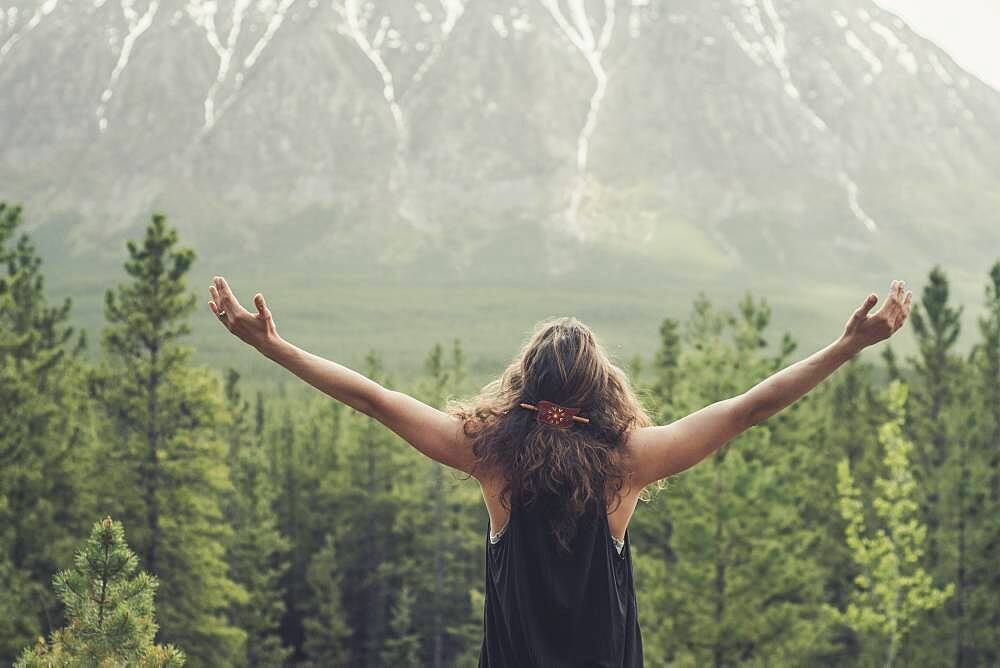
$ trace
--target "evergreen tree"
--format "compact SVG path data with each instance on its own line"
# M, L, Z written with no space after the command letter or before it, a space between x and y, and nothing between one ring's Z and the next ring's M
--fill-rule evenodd
M392 610L392 618L390 623L391 635L385 642L381 653L383 665L405 668L418 668L421 664L418 658L418 653L420 641L418 635L413 632L413 611L415 600L415 596L409 585L403 584L399 591L399 596Z
M48 643L41 637L33 648L25 649L16 664L18 668L61 666L139 666L151 668L175 668L184 664L185 655L170 644L163 646L154 644L156 627L153 597L158 584L156 578L138 570L138 557L126 546L123 525L108 517L95 524L83 548L77 552L73 569L62 571L53 578L54 587L67 612L67 626L53 632Z
M400 471L392 454L401 451L391 434L373 418L354 412L354 439L358 449L351 462L354 479L362 485L353 490L358 499L359 512L354 513L352 518L358 530L354 533L358 540L350 546L358 548L348 557L352 563L350 583L359 585L360 590L355 593L365 602L361 605L362 617L360 621L361 640L358 664L370 668L380 665L382 647L388 635L387 619L389 603L390 579L393 574L393 555L395 544L392 539L394 518L400 504L394 492L394 478ZM388 386L381 359L373 350L366 357L365 375Z
M337 552L332 535L327 534L323 548L312 559L309 566L308 581L315 607L305 619L305 653L308 658L305 665L320 667L349 665L347 642L352 632L347 622L341 599L341 580Z
M285 644L294 648L293 661L307 659L305 647L311 641L307 627L322 628L308 621L326 603L314 599L316 594L309 581L310 562L324 547L327 534L336 529L349 509L338 504L348 481L339 450L345 406L322 394L313 393L282 402L274 409L280 417L278 421L266 430L264 437L272 468L272 477L278 489L274 504L280 526L289 543L289 563L281 582L286 609L282 621L282 637Z
M413 633L421 642L419 655L424 665L437 668L453 664L456 655L463 653L472 630L462 628L469 615L468 585L482 573L476 570L485 539L485 526L488 521L477 482L423 455L405 445L398 454L404 471L420 475L401 475L396 477L397 497L401 502L397 517L394 544L401 546L403 558L396 561L394 579L410 587L417 601L413 614ZM411 393L430 405L443 409L450 398L458 395L465 375L463 353L460 345L455 341L448 360L443 346L436 344L426 359L424 377ZM481 618L476 630L481 633Z
M681 340L678 321L667 317L660 326L660 346L654 357L653 368L656 378L653 388L655 392L664 402L673 397L678 380L678 372L681 349Z
M124 266L131 280L105 293L105 315L108 322L103 338L105 360L93 383L95 395L107 414L105 446L100 458L114 472L112 481L102 487L100 500L105 507L121 509L119 514L127 519L145 567L159 578L164 601L160 611L162 637L186 647L191 664L219 666L235 664L246 634L226 621L226 613L236 602L245 602L246 592L229 578L224 549L232 534L220 511L223 495L232 489L226 464L227 448L219 433L229 426L222 387L214 373L190 366L191 350L178 342L190 329L186 321L195 304L195 296L186 291L185 278L195 257L191 248L177 248L177 231L167 226L163 214L154 214L141 245L128 240L129 259Z
M938 504L945 491L941 489L942 471L949 453L949 446L954 440L952 415L948 412L953 406L959 369L954 347L960 332L961 306L955 308L949 304L949 284L946 276L940 266L935 266L929 274L929 284L925 286L919 303L915 303L911 312L914 331L918 340L919 356L912 361L916 375L912 394L918 408L913 414L908 431L913 439L920 444L917 454L918 475L924 495L922 505L924 518L928 525L928 562L931 569L935 569L939 559L939 529L943 512Z
M634 539L638 584L647 602L639 606L649 665L727 665L742 661L802 664L812 653L824 648L827 622L818 613L823 581L814 554L818 530L803 520L800 509L805 503L797 488L804 475L796 467L803 450L793 451L788 446L801 431L799 413L808 402L803 401L723 446L706 460L680 475L669 492L675 560L669 564L654 548L642 548L662 541L660 509L656 503L636 510ZM775 357L765 353L767 342L764 333L770 319L770 309L747 294L733 314L718 311L700 294L687 327L672 404L679 416L746 390L784 364L795 344L785 336Z
M897 357L890 344L887 340L884 345L881 355L882 358L885 363L889 381L898 379L902 380L902 374L898 364Z
M309 556L312 552L307 529L310 506L308 498L303 498L307 489L311 486L307 480L312 474L314 468L301 455L291 407L286 404L281 411L281 419L271 449L272 474L280 486L280 492L275 501L278 521L289 542L290 560L281 582L284 598L285 613L282 618L281 627L283 642L296 649L296 658L301 658L301 648L304 641L303 616L307 603L306 578Z
M21 208L0 202L0 412L0 561L1 599L18 612L9 616L0 613L0 663L10 664L24 643L61 620L57 603L46 584L51 574L66 564L78 527L85 526L83 490L84 464L91 458L90 415L85 390L85 339L82 332L71 346L74 329L68 324L71 300L54 307L47 305L40 259L28 234L16 235L22 221Z
M963 637L969 624L977 624L979 620L969 620L960 608L965 598L967 558L961 535L968 511L968 500L963 495L963 471L969 471L969 441L972 437L962 396L967 390L965 379L971 377L964 360L955 352L963 307L950 305L950 289L947 277L940 266L934 266L920 300L913 308L913 330L918 342L918 356L909 360L913 370L910 392L913 406L907 408L906 434L915 444L914 475L918 482L920 517L927 527L927 568L937 582L954 582L959 593L921 619L921 627L915 635L921 640L920 655L937 664L953 660L958 639Z
M839 609L846 606L851 590L851 583L859 572L848 547L842 539L847 526L838 512L831 515L829 508L836 508L839 502L835 482L835 473L838 462L844 458L848 461L857 480L862 484L871 485L881 464L878 454L866 444L876 441L879 427L889 416L877 394L873 379L875 367L856 355L842 366L833 377L809 393L816 405L818 422L810 433L804 434L795 448L802 455L797 465L803 475L796 480L796 494L803 498L804 521L817 529L815 555L823 573L826 602ZM848 660L863 661L859 635L848 625L838 624L834 627L833 645L828 652L816 652L813 661L817 664L841 666Z
M245 660L239 664L254 667L280 666L289 656L292 650L281 645L280 622L284 609L280 579L287 566L288 541L279 532L273 505L275 495L262 445L254 434L254 426L250 421L250 404L242 398L237 386L240 374L229 368L226 378L226 397L232 424L229 429L230 463L233 491L227 503L227 515L234 531L228 548L231 577L247 591L248 599L233 604L232 623L246 632Z
M916 624L921 613L941 606L955 589L951 583L942 589L935 588L931 575L920 565L927 528L918 518L915 483L909 459L913 446L902 434L907 386L899 380L892 382L888 390L888 404L894 418L880 427L879 440L885 450L886 477L879 477L875 484L878 495L873 502L881 526L869 535L860 491L856 488L847 458L839 463L837 471L841 513L847 523L846 540L862 573L856 577L852 599L844 612L833 610L842 620L861 631L874 631L884 640L884 666L890 668L898 658L903 639Z
M1000 663L1000 580L997 556L1000 551L1000 260L991 267L985 291L985 313L977 319L980 340L974 346L970 357L973 373L968 384L971 390L968 407L971 413L970 463L961 490L969 508L967 593L962 606L965 617L969 620L968 631L957 651L956 662L962 665L994 665Z
M398 532L400 511L408 505L400 494L401 480L416 476L408 447L396 436L373 418L354 410L348 411L344 426L344 439L338 455L341 466L326 468L319 498L327 531L332 534L341 581L342 601L352 633L348 644L350 666L382 666L381 652L389 635L390 593L400 585L400 573L407 569L408 546ZM388 387L392 386L385 375L380 357L373 350L366 356L362 374ZM339 520L330 527L329 517L335 517Z

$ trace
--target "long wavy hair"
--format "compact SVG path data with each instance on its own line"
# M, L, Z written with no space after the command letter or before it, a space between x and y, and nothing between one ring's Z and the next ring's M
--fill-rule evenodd
M450 400L446 411L462 419L464 432L471 439L475 462L472 476L482 472L502 472L504 481L500 496L502 505L510 510L512 498L529 505L540 499L557 499L551 518L552 530L559 544L566 550L576 531L577 518L592 505L619 507L629 468L623 445L627 434L632 428L652 425L652 421L636 395L625 373L611 361L590 328L572 316L542 320L505 371L470 400ZM575 422L570 428L562 428L537 421L536 413L518 406L523 402L535 404L542 400L580 409L579 415L589 419L589 423Z

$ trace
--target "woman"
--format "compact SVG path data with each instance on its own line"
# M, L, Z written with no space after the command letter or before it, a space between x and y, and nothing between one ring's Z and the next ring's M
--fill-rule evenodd
M870 294L848 320L840 338L805 359L784 368L738 396L720 400L668 425L654 426L636 398L623 371L611 363L588 327L570 317L544 321L503 374L469 402L452 402L445 412L380 384L344 366L312 354L280 338L262 294L254 295L256 314L243 309L221 276L211 285L209 307L229 331L316 388L385 424L426 456L477 478L490 519L484 539L487 552L484 629L479 665L516 667L641 666L643 662L627 527L643 488L695 465L736 436L796 401L862 349L889 337L902 326L911 309L912 291L905 291L903 282L894 280L879 311L869 315L878 295Z

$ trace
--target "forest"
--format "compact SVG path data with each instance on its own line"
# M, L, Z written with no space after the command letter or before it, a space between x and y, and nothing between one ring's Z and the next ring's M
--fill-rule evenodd
M99 341L70 325L72 302L47 298L44 263L24 226L25 210L0 202L0 662L6 665L90 665L83 656L142 656L132 666L475 666L482 636L484 558L489 520L476 481L427 459L375 421L290 378L286 386L250 391L235 369L193 364L190 321L209 315L192 270L197 256L161 213L153 214L142 238L126 242L120 281L106 290ZM649 490L629 526L646 666L995 666L1000 659L1000 257L983 279L981 304L953 304L947 272L938 264L911 278L916 295L910 326L917 353L902 359L887 341L878 349L879 363L855 357L805 397L730 442L707 460ZM697 294L684 321L663 318L656 347L625 365L636 390L657 423L665 424L714 401L733 396L804 355L792 334L771 332L768 300L748 291L724 305ZM451 339L428 349L419 377L398 377L373 348L359 372L436 406L477 391L466 369L471 343ZM120 606L113 610L80 590L94 585L100 554L118 570L101 580ZM975 331L960 330L964 308L977 309Z

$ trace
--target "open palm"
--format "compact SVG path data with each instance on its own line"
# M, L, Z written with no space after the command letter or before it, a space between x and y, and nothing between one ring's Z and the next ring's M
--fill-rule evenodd
M893 280L886 297L878 311L869 315L869 311L877 302L877 295L873 293L868 296L865 301L852 315L845 326L844 337L854 342L860 349L888 338L902 326L911 310L912 290L904 291L905 281Z
M212 299L208 301L209 308L220 322L232 333L246 343L260 350L266 345L275 341L278 337L273 317L261 293L256 293L253 300L257 310L256 313L248 311L239 302L223 277L215 276L209 290Z

